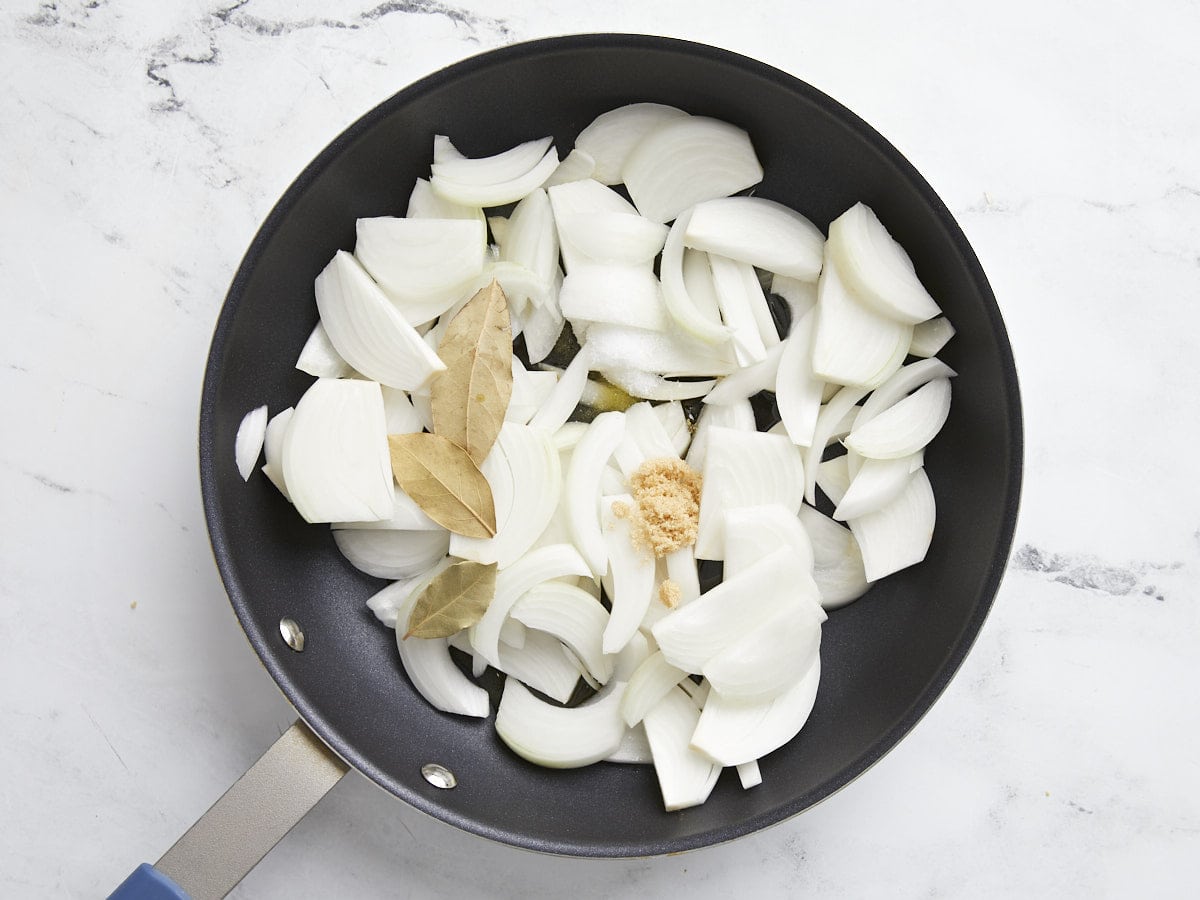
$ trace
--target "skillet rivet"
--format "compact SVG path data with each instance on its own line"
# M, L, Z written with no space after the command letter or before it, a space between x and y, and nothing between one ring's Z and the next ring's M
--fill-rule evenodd
M282 637L286 644L292 649L297 652L303 651L305 643L305 635L299 624L293 619L288 616L280 620L279 629Z
M421 772L426 781L433 786L442 789L453 789L457 783L456 777L450 770L440 764L428 763L421 767Z

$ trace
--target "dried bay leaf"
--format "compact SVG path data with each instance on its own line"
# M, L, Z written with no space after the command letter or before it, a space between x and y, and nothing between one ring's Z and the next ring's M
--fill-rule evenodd
M494 280L478 292L451 321L437 351L447 368L432 381L431 402L434 432L461 446L476 464L483 462L492 447L503 424L512 393L512 333L507 301L499 283Z
M435 577L418 598L408 618L407 630L403 637L434 638L449 637L479 621L495 594L497 565L463 561L450 566Z
M496 534L496 515L491 488L485 477L463 448L441 435L425 433L388 435L389 448L393 473L401 489L434 521L453 532L469 537L488 538Z

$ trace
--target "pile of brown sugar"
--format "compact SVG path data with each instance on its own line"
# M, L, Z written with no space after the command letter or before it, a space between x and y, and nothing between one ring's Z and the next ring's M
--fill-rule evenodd
M632 475L629 482L635 506L629 513L631 520L631 537L635 548L650 552L656 557L662 557L676 550L694 543L697 535L702 475L677 458L664 457L645 460Z

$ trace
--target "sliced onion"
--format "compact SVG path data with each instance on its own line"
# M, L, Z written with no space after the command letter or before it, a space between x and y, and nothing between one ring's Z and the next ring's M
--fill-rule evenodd
M762 776L756 759L739 765L735 768L744 791L762 784Z
M762 391L770 391L775 390L782 358L788 341L771 346L762 360L741 368L721 379L713 389L703 398L706 404L723 405L747 399Z
M817 280L806 281L779 275L773 275L769 289L771 293L783 299L788 305L790 311L791 329L795 329L797 323L815 307L817 300Z
M391 579L403 579L419 574L446 555L450 539L447 531L409 531L374 529L341 529L334 531L335 542L343 556L359 570L378 578Z
M265 404L246 413L239 425L235 439L235 459L237 468L244 481L248 481L263 449L268 419L268 410Z
M355 255L407 320L414 325L429 321L446 311L467 289L470 282L483 271L486 247L486 227L482 220L444 219L412 219L388 217L358 219Z
M793 512L798 511L804 495L805 477L801 451L786 438L757 432L748 432L714 426L709 432L703 471L704 478L695 551L697 558L719 560L724 556L724 519L726 511L733 508L777 502Z
M600 371L621 370L643 370L667 376L711 376L729 374L737 368L737 361L728 345L712 345L693 340L675 331L661 332L604 323L597 323L588 328L585 343L589 351L592 370Z
M914 356L927 358L936 356L956 333L954 326L943 315L915 325L908 353Z
M955 371L937 359L926 359L914 362L901 368L866 399L854 422L854 428L863 427L879 414L890 408L911 392L938 378L951 378L956 375Z
M921 465L913 466L914 461L919 454L893 459L865 459L845 491L842 497L834 499L837 504L833 518L843 521L873 512L888 504L904 490L910 474Z
M552 434L565 424L578 405L587 384L590 360L590 353L585 347L576 356L562 373L555 387L543 405L529 422L530 427L539 428Z
M535 275L541 284L548 286L553 282L557 272L559 252L558 235L548 196L544 190L538 188L520 201L510 216L500 261L511 262L523 267ZM521 290L511 292L505 285L505 292L510 302L521 299ZM544 292L539 296L531 291L526 294L538 306L545 301Z
M694 205L703 201L731 195L757 184L763 178L763 171L747 133L731 124L706 117L690 116L671 120L648 132L627 157L622 172L622 178L635 205L642 214L655 221L668 222Z
M714 427L725 427L749 432L757 430L753 408L748 398L738 402L715 406L705 405L701 409L687 454L686 461L693 468L699 471L703 471L707 449L710 429Z
M681 456L685 453L691 440L691 435L686 416L679 401L671 401L651 406L652 410L659 419L665 433L669 439L676 455Z
M547 400L557 384L558 378L557 373L546 371L529 371L525 369L518 357L514 355L512 360L513 388L505 420L525 426Z
M322 322L332 343L342 357L356 370L371 379L395 388L410 390L425 386L434 374L445 369L445 365L386 297L354 257L340 250L315 281L315 295Z
M924 469L919 469L910 476L904 489L892 502L876 511L847 522L861 550L867 582L872 582L923 560L931 542L936 517L934 495Z
M518 599L538 584L568 575L589 575L588 566L572 545L560 544L540 548L527 553L508 568L497 573L495 593L484 615L471 629L471 646L492 665L499 665L498 649L501 629Z
M591 264L575 267L564 279L559 297L560 308L564 318L592 323L597 322L661 332L669 329L671 321L662 298L659 282L649 267L640 265Z
M668 233L667 227L636 214L603 211L599 212L565 212L556 219L559 232L575 251L592 262L649 267L662 248Z
M630 518L616 516L611 509L615 503L623 503L630 510L634 501L629 494L602 497L600 503L602 532L608 560L608 573L613 585L609 597L612 606L601 644L605 654L618 653L637 631L650 604L654 587L655 564L653 556L632 546Z
M548 179L544 182L543 187L547 187L592 178L595 170L595 160L587 153L577 147L568 152Z
M511 617L527 626L552 635L569 648L598 683L606 683L612 676L613 658L604 654L601 643L602 636L610 615L592 594L574 585L558 581L548 581L533 588L521 597L511 611Z
M552 146L531 169L514 178L483 183L471 183L441 175L435 170L430 180L433 190L444 198L460 204L490 208L518 201L539 188L546 181L559 165L559 159L556 151ZM472 164L488 160L470 160ZM482 170L478 177L483 178Z
M596 417L573 451L566 479L564 500L569 528L575 545L585 560L592 574L599 578L608 570L608 553L601 530L599 494L600 482L606 463L623 439L625 430L624 413L608 412Z
M551 136L525 142L495 155L481 158L467 158L455 150L455 157L448 154L435 158L431 171L434 178L442 178L468 185L485 186L520 178L538 165L553 143Z
M526 640L527 630L523 624L509 617L503 622L499 634L499 645L501 649L506 646L516 649L523 649Z
M732 333L732 338L739 364L745 366L763 360L766 355L766 345L760 330L755 308L759 301L765 309L766 304L755 275L753 285L747 276L753 276L753 268L718 255L709 254L709 261L719 305L724 322ZM777 335L773 343L779 343Z
M669 458L677 458L675 447L650 403L644 401L630 406L626 411L626 437L634 440L639 448L644 459Z
M627 683L637 669L651 654L657 648L651 647L651 638L639 631L631 637L629 641L615 657L612 682Z
M627 726L632 728L643 720L648 712L656 706L675 686L688 677L687 673L667 662L661 652L655 652L648 657L634 672L630 678L621 705L621 714Z
M319 320L302 349L294 368L316 377L342 378L347 376L352 372L352 368L341 356L333 346L323 324Z
M684 211L676 220L669 230L661 255L659 268L664 300L673 319L686 334L698 341L719 346L729 344L731 337L731 330L721 323L711 273L706 254L698 260L693 253L685 253L683 240L691 211Z
M626 730L618 709L624 688L621 684L597 702L568 709L551 705L538 699L514 677L506 680L496 719L496 731L507 746L524 759L539 765L552 768L576 768L600 761L617 750Z
M375 521L348 521L332 523L332 529L419 531L444 531L443 526L437 524L402 490L393 483L393 511L390 517Z
M710 659L758 626L771 615L784 609L803 610L803 599L796 594L796 586L808 578L807 572L785 547L766 555L739 574L723 581L692 602L674 611L653 626L652 633L667 661L687 672L699 674Z
M282 464L282 447L285 434L295 409L289 406L271 418L266 427L263 451L264 450L265 463L261 470L283 495L290 501L290 496L284 478Z
M380 622L389 628L396 629L399 609L410 596L414 588L422 585L431 576L430 569L410 578L395 581L366 601L366 605ZM435 564L439 572L449 564L449 559L444 559Z
M776 401L786 433L795 444L804 447L812 446L821 404L823 382L812 374L812 342L815 317L807 313L794 323L779 361L775 386Z
M645 716L644 725L663 799L665 810L672 811L700 805L708 798L719 776L721 768L690 747L689 743L701 713L684 691L673 689Z
M576 266L585 264L589 261L587 255L575 247L571 240L571 236L563 230L561 223L573 221L577 217L595 217L608 214L623 215L638 215L633 206L616 192L592 179L585 179L551 187L548 192L555 221L559 228L559 237L563 262L568 272L573 271Z
M355 520L367 521L389 518L393 510L392 472L386 437L383 404L378 383L363 380L319 379L310 386L297 405L283 439L281 455L284 480L297 511L310 523Z
M877 387L899 368L907 352L912 336L912 326L886 317L861 302L845 288L839 268L831 261L827 250L826 263L822 271L818 287L812 365L814 375L828 381L871 388Z
M846 446L865 457L880 459L895 459L913 454L929 443L945 423L950 407L950 381L946 378L938 378L928 383L906 398L874 417L864 426L856 426L845 440Z
M868 393L865 388L848 386L843 388L823 407L818 415L812 442L807 450L804 462L805 468L805 479L804 498L811 505L815 505L815 494L816 478L822 455L829 442L847 417L855 415L855 405Z
M518 649L501 644L499 648L499 670L556 701L564 704L571 697L580 678L579 668L563 650L563 645L553 636L535 631L529 631L522 647Z
M815 282L821 270L824 238L819 229L803 215L782 204L759 197L739 196L709 200L695 205L684 239L686 246L746 263L776 274Z
M675 401L700 397L708 393L716 383L712 380L696 381L673 381L656 374L635 369L608 369L601 372L609 382L632 396L658 401Z
M802 729L812 710L820 677L820 662L819 657L804 675L784 692L770 700L758 703L743 703L726 699L714 690L707 699L691 740L692 747L723 766L736 766L762 757L787 743Z
M699 575L692 546L685 546L666 555L665 560L667 576L679 589L679 597L676 608L681 608L696 599L700 596Z
M916 324L936 316L942 311L921 283L907 254L888 232L871 208L858 202L829 225L829 249L848 287L866 304L882 315L899 322Z
M617 184L623 181L623 168L630 153L649 131L670 120L687 117L686 113L674 107L653 103L633 103L614 109L600 115L581 131L576 139L576 147L593 157L595 167L593 178L604 184Z
M533 304L526 313L524 321L524 334L526 347L531 364L537 364L546 358L555 346L564 326L564 319L559 306L558 295L563 279L561 271L555 273L555 281L547 302L541 305Z
M822 607L827 610L838 608L862 596L870 588L865 576L861 552L856 540L850 530L827 517L812 507L806 505L801 508L799 517L812 543L814 561L813 576L820 593Z
M461 219L486 221L482 208L475 206L465 206L449 201L433 192L428 179L418 178L410 195L406 213L408 219Z
M386 429L388 434L406 434L420 432L423 427L420 418L414 410L408 394L404 391L386 386L380 386L384 405Z
M850 479L847 456L843 455L820 463L817 468L816 483L822 492L835 504L840 504L850 484Z
M640 724L632 728L626 729L620 745L615 752L604 758L608 762L627 764L651 764L653 760L649 744L646 738L644 727Z
M779 548L784 547L807 573L812 571L814 560L813 549L809 536L796 513L779 503L767 504L730 509L725 512L724 578L729 578L750 568L757 560Z

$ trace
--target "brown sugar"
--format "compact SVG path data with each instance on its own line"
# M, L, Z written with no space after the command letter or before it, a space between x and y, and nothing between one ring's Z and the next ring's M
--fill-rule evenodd
M635 548L651 552L656 557L661 557L695 542L698 526L702 475L677 457L648 458L632 475L629 482L635 505L632 515L632 540Z
M658 593L660 602L669 609L674 609L679 603L682 597L682 592L680 586L675 582L669 579L664 579L660 584Z

